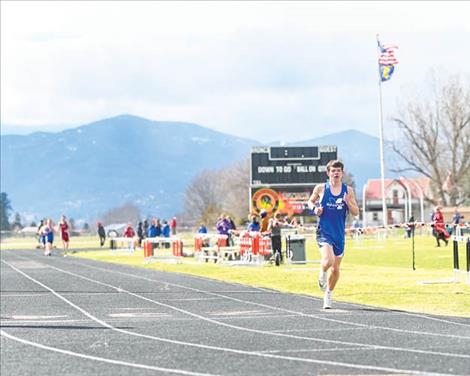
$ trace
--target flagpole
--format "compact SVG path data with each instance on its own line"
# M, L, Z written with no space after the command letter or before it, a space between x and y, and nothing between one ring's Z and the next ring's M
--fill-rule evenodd
M383 127L383 120L382 97L382 83L380 71L380 64L378 64L379 73L378 77L379 77L379 126L380 124L379 130L380 152L381 181L382 204L383 220L383 225L386 229L388 222L387 209L386 205L385 190L385 183L384 151L383 132L384 134ZM377 38L377 42L379 45L379 37L378 33L376 37Z

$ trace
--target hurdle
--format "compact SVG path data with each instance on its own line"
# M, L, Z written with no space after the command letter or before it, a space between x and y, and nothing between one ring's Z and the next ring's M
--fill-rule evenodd
M176 237L166 238L168 237L157 237L153 238L147 238L143 240L144 258L144 263L146 264L157 261L169 262L178 263L182 263L183 249L183 244L182 240Z
M134 238L122 237L113 237L115 238L110 238L109 242L110 246L110 253L113 254L119 252L130 253L134 253L135 249L135 240Z
M237 242L238 243L237 248L238 250L236 259L227 260L223 261L230 266L260 266L264 264L272 253L271 244L271 240L269 236L263 236L257 232L242 231L239 235Z
M470 237L465 238L459 234L452 237L453 243L453 251L454 273L454 280L458 281L459 274L466 271L460 271L459 260L459 250L458 248L459 242L466 242L466 269L467 283L470 283Z
M419 284L433 284L456 283L460 283L460 274L465 272L466 276L466 282L470 284L470 238L468 235L467 237L459 235L457 235L452 236L453 250L453 278L448 280L426 281L420 281ZM459 243L466 243L466 270L460 270L459 253Z

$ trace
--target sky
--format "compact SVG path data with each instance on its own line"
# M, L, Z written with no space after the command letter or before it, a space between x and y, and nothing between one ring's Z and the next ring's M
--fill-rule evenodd
M379 133L379 95L376 34L385 43L396 44L399 63L391 80L382 84L385 133L390 139L397 135L390 118L408 101L431 92L431 76L443 80L452 75L458 75L464 79L470 77L470 2L432 1L406 2L402 1L286 2L171 2L55 1L51 2L1 1L1 125L19 131L35 127L46 130L73 127L120 114L131 114L154 120L192 122L223 132L262 141L300 141L350 129L355 129L374 135Z

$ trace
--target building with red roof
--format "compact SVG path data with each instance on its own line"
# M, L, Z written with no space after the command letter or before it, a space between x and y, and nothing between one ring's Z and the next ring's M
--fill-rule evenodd
M387 223L392 224L405 223L413 214L414 220L426 222L430 220L429 215L432 210L432 204L426 201L426 198L431 198L432 194L430 186L430 179L424 177L418 178L407 178L401 177L397 179L385 179L385 197L387 209ZM363 202L363 226L379 226L383 224L382 213L382 198L381 179L369 179L364 187L362 200Z

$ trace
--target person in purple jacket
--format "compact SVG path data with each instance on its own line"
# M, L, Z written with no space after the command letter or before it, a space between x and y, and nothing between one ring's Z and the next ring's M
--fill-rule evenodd
M228 235L231 228L231 224L230 223L227 219L225 215L225 214L222 213L219 217L219 218L216 224L216 229L219 235Z

